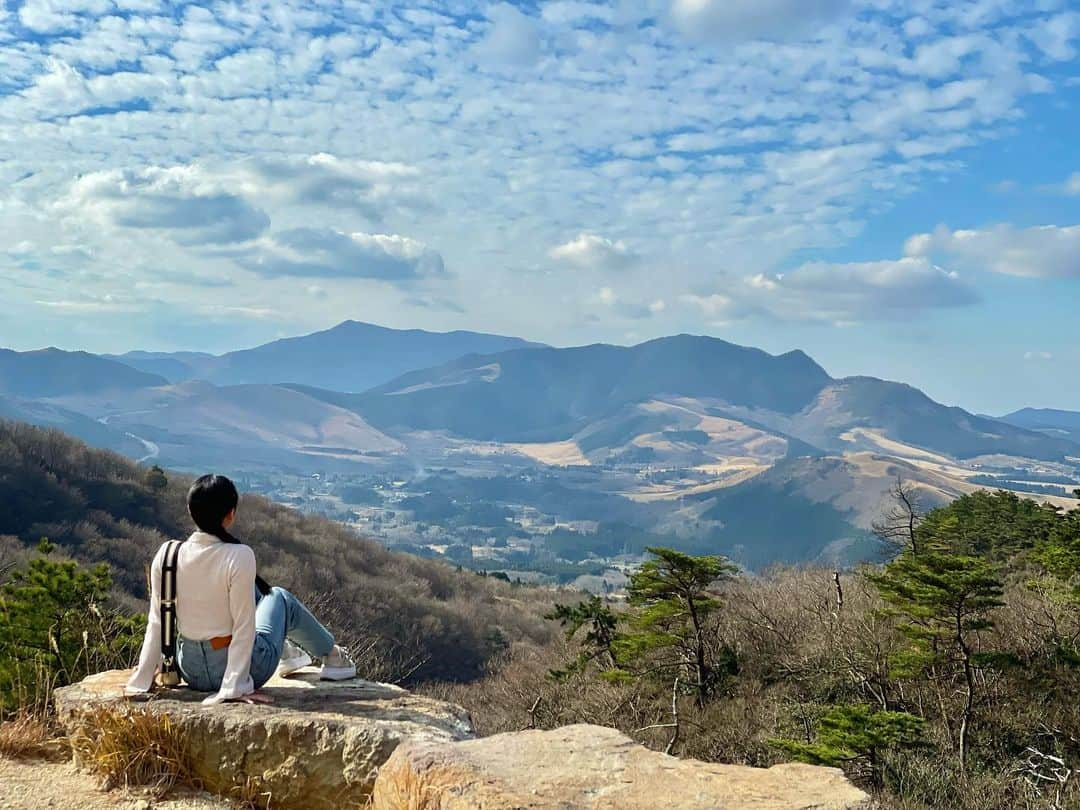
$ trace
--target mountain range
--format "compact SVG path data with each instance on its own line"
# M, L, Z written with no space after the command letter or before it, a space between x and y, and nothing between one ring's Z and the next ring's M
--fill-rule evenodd
M306 335L281 339L257 347L215 355L193 352L172 353L137 351L105 357L147 373L160 376L173 383L196 380L225 384L271 384L287 382L346 391L363 391L415 369L440 364L467 354L480 354L541 345L517 338L463 331L436 333L420 330L399 330L353 321L345 321L330 329Z
M843 556L854 544L862 543L896 477L912 480L929 506L983 486L1002 486L1070 505L1065 495L1080 478L1080 413L1029 409L997 419L942 405L912 386L865 376L836 379L801 350L775 355L710 337L677 335L626 347L604 344L556 349L516 338L467 332L433 333L346 322L329 330L225 354L136 352L106 356L50 349L34 352L0 351L0 417L59 427L89 442L144 460L192 470L364 473L383 471L408 481L430 469L471 476L476 492L507 490L498 480L539 473L557 480L560 496L542 503L553 520L607 515L737 556L749 564Z
M474 439L504 442L547 442L591 435L590 426L634 405L675 399L702 404L703 414L752 421L798 438L822 450L845 451L877 434L889 440L962 459L998 453L1058 462L1080 450L1072 440L943 406L911 386L868 377L832 379L823 368L799 350L776 356L713 338L679 335L627 347L600 345L562 349L516 350L490 355L471 355L438 367L409 373L357 396L300 388L317 398L354 410L380 428L439 430ZM656 414L647 426L654 428L685 423L678 416ZM621 435L628 439L646 425L634 423Z
M1064 439L1080 443L1080 413L1062 410L1033 408L1025 408L1002 417L1002 421L1031 431L1035 431L1057 439Z

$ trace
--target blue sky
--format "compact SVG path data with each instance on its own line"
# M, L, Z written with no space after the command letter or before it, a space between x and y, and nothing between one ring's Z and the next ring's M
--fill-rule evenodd
M911 382L944 402L994 414L1027 405L1080 409L1076 312L1080 299L1079 11L1059 0L671 0L511 3L222 2L199 6L147 0L4 0L0 5L0 266L6 298L0 313L0 345L122 351L130 348L228 350L357 318L391 326L494 331L565 345L596 341L631 342L678 332L706 333L775 351L803 348L834 374L870 374Z

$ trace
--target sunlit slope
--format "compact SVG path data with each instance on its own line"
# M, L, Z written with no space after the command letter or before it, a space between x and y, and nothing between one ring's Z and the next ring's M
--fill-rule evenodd
M370 453L383 454L400 451L401 443L374 428L357 414L279 386L249 385L219 387L203 382L190 382L115 395L72 397L57 400L71 409L92 415L111 428L126 431L158 447L162 461L188 466L225 459L234 463L300 463L307 455L357 457Z
M358 412L375 425L387 431L438 430L469 439L517 443L575 442L583 455L593 461L599 448L618 453L632 443L654 445L665 440L652 434L675 430L702 430L696 441L712 445L724 431L696 427L702 416L740 422L753 429L801 444L795 454L884 450L881 440L958 460L993 454L1045 460L1061 460L1080 453L1080 445L1061 437L1041 433L938 403L911 386L869 377L833 379L806 355L798 351L776 356L712 338L682 335L628 347L601 345L564 349L551 348L466 357L445 365L411 373L359 395L309 390L311 395ZM697 414L695 418L679 418L674 412L678 406Z

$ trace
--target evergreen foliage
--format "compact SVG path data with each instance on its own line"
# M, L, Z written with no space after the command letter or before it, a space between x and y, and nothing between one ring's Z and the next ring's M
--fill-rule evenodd
M813 764L835 767L855 765L865 767L869 781L878 787L884 783L884 768L883 755L889 751L916 747L923 744L924 720L906 712L877 710L865 705L837 705L825 712L817 722L814 742L806 742L789 739L774 739L772 744L796 760Z
M947 507L935 510L927 515L917 528L916 533L921 543L927 546L936 546L971 555L975 555L999 562L1005 562L1047 540L1059 521L1059 514L1054 507L1023 498L1012 492L999 490L994 492L978 491L956 500Z
M599 596L594 595L574 606L557 604L552 612L545 615L546 619L559 622L564 629L567 640L571 640L584 625L588 627L581 644L582 649L578 656L563 668L550 670L552 677L562 680L574 673L584 671L589 663L599 659L605 669L615 669L616 663L612 647L616 639L617 618L610 608L605 605Z
M957 747L961 768L966 764L969 734L977 698L976 670L991 663L995 656L981 652L978 633L994 627L991 612L1002 605L1003 585L997 565L983 558L957 552L935 545L917 553L908 549L880 572L867 576L877 587L888 608L902 620L898 629L914 643L897 657L898 674L939 680L959 667L965 697L957 738Z
M635 609L628 618L629 629L613 641L612 648L621 670L670 677L678 676L695 691L699 703L703 703L721 676L731 669L732 662L725 649L720 657L713 656L706 635L706 621L722 604L715 590L720 583L733 577L739 569L725 558L713 556L691 556L669 548L648 548L654 558L645 562L631 577L628 589L629 603Z
M977 492L924 515L902 506L885 517L897 555L891 562L854 571L813 568L774 569L753 577L734 576L723 562L659 549L631 580L625 610L596 602L558 609L549 616L563 622L571 640L540 651L512 649L505 663L480 684L442 693L470 708L485 733L521 728L522 720L541 728L579 722L610 724L654 748L706 760L768 766L788 758L840 767L875 794L875 805L890 810L1029 810L1080 806L1080 781L1071 777L1080 762L1080 513L1069 513L1004 492ZM602 640L585 632L594 609L615 618ZM697 650L703 651L707 689L699 691L695 663ZM560 679L550 678L552 661L589 661L585 667L563 666ZM700 647L689 616L687 593L701 618ZM618 667L606 670L600 652L607 645Z
M163 493L168 487L168 479L163 469L157 465L153 465L147 472L146 477L146 483L150 490L155 493Z
M69 684L103 667L130 664L141 641L143 620L122 615L111 605L109 597L112 581L107 564L83 566L74 561L55 557L56 546L43 538L37 546L37 555L24 567L16 568L0 590L0 712L13 710L31 698L44 697L54 687Z

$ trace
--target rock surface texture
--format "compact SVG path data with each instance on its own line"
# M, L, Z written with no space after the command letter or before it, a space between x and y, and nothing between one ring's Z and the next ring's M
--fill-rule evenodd
M395 686L357 680L337 683L319 682L317 670L312 669L269 682L262 691L274 698L271 705L232 703L202 706L203 694L184 689L162 690L148 700L134 703L124 701L122 693L129 671L110 671L91 676L78 684L57 690L54 699L60 721L69 734L94 734L93 716L105 706L168 716L185 740L195 769L209 791L226 794L235 786L257 781L260 793L271 795L274 808L358 807L371 793L379 768L404 740L420 743L448 743L474 736L466 710L448 703L414 695Z
M869 797L849 783L840 770L800 764L786 764L764 769L677 759L646 749L616 730L587 725L575 725L548 731L523 731L463 742L414 741L397 748L380 772L373 796L373 810L577 810L846 810L869 807Z
M676 759L644 748L614 729L579 724L549 731L524 731L475 740L467 713L459 706L411 694L395 686L361 681L325 683L313 669L272 681L262 690L274 698L272 705L224 704L201 706L202 694L183 689L163 690L146 701L126 702L121 695L128 671L108 671L54 692L59 719L71 736L94 736L102 712L145 712L166 718L186 747L191 766L207 790L228 796L239 786L270 798L272 807L290 810L372 806L376 810L730 810L846 810L868 807L868 797L850 784L839 770L792 763L763 769Z

